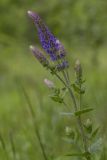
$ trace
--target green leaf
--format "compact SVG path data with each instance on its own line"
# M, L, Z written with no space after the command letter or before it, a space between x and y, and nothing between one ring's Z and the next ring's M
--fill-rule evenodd
M84 157L90 157L92 155L88 152L83 152L85 153L75 153L65 155L67 156L71 156Z
M63 98L65 97L67 92L68 92L68 89L66 88L62 88L61 90L61 94Z
M52 95L54 96L50 96L52 100L56 102L63 103L63 98L59 97L60 96Z
M80 93L80 89L76 84L72 84L73 88L75 92Z
M68 90L65 86L64 88L63 86L62 91L64 91Z
M97 127L93 132L91 136L91 139L95 137L97 134L99 130L99 127Z
M76 112L61 112L60 114L64 116L80 116L82 114L89 112L93 110L93 108L88 108L86 109L80 110Z
M79 85L73 84L72 85L72 86L75 92L77 92L79 94L84 94L85 92L85 88L81 88L80 90Z
M80 92L82 94L86 93L85 92L85 88L82 88Z
M91 125L88 127L84 125L84 127L87 133L90 134L92 133L92 125Z
M85 83L87 81L85 79L81 81L81 84Z
M65 155L68 156L73 156L80 157L84 157L84 154L82 153L73 153Z
M59 88L55 88L54 92L55 92L56 95L59 95L60 93L60 89Z
M80 110L76 112L75 113L76 116L80 116L82 114L89 112L93 110L93 108L88 108L86 109Z

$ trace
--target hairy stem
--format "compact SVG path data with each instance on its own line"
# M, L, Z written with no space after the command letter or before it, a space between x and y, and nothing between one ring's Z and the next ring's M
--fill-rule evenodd
M81 108L81 92L80 95L80 105L78 108L75 97L71 88L70 84L69 79L68 80L65 72L63 72L63 75L65 79L66 83L66 87L67 87L69 92L74 105L74 108L76 112ZM86 136L84 132L83 124L81 118L81 116L78 116L77 119L78 125L81 133L82 141L83 139L83 144L85 152L86 153L88 153L88 146ZM86 159L89 160L90 160L90 156L88 155L86 155Z
M76 113L80 108L82 106L79 106L79 108L78 108L75 97L71 88L70 83L67 77L69 76L67 75L66 77L66 73L64 71L62 72L64 77L65 81L56 73L55 74L58 79L63 83L65 87L67 87L68 90L71 98L73 102L75 111ZM82 139L85 152L86 153L88 153L88 146L86 136L84 132L83 125L81 118L81 116L78 116L77 118L77 122L80 130ZM90 156L88 155L84 156L86 157L86 160L91 160ZM80 98L81 100L81 95ZM65 82L66 80L66 84ZM81 105L81 101L80 104Z

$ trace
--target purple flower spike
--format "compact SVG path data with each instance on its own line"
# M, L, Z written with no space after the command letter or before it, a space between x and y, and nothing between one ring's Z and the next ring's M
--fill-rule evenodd
M55 61L64 57L65 57L66 52L65 51L64 47L59 40L55 38L53 34L52 34L48 28L44 23L40 17L39 16L39 15L31 11L28 11L28 15L33 19L34 23L35 24L38 31L39 36L40 40L41 43L43 48L49 55L52 61Z
M30 49L39 62L45 67L48 67L49 63L45 56L35 47L34 46L30 46Z

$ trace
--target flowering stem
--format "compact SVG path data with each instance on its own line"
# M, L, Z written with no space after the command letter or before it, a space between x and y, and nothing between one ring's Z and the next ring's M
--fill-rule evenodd
M50 70L52 74L56 75L56 76L64 85L68 90L71 98L73 102L74 106L75 112L79 111L81 108L81 84L80 87L80 98L79 105L77 105L77 102L74 94L72 90L72 86L71 86L68 72L67 67L68 69L68 61L64 58L66 54L66 52L63 46L58 39L55 38L53 34L52 34L48 28L44 23L37 13L31 12L33 11L28 11L28 15L32 18L35 24L38 31L40 41L44 50L45 50L50 57L50 59L53 63L54 62L56 61L58 64L54 66L57 67L52 69L49 65L50 64L46 57L34 47L31 46L30 48L36 57L43 66ZM84 131L83 124L81 119L81 115L77 116L77 121L81 134L81 135L83 142L85 153L84 152L86 160L90 160L90 158L88 150L88 146L86 136ZM77 77L81 79L82 73L81 67L79 61L77 61L76 67L77 73ZM62 71L63 77L57 74L57 71ZM46 152L43 152L45 160L47 160L45 153ZM41 142L40 144L43 151L42 145ZM40 139L39 136L38 139ZM64 77L64 81L63 79ZM65 59L62 59L63 58ZM54 70L55 69L57 70Z

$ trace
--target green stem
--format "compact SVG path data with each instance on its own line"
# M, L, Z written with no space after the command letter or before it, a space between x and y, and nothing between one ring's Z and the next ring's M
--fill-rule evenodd
M62 72L65 79L66 83L64 81L56 72L55 74L59 80L63 83L66 88L67 86L67 88L69 92L74 105L75 112L76 112L78 111L78 107L76 103L76 100L71 88L70 83L67 77L66 78L66 73L64 71ZM81 133L82 141L83 139L83 144L85 152L86 153L88 153L88 146L86 137L84 131L82 122L81 117L82 116L78 116L77 119L78 125ZM86 155L86 160L91 160L91 159L89 155Z
M78 125L80 129L81 135L83 141L83 145L84 147L85 153L88 153L88 147L87 140L85 135L83 126L81 118L81 116L78 116L77 119ZM63 72L63 75L66 81L66 85L70 94L72 100L74 105L75 112L79 111L78 110L78 106L77 106L75 97L69 84L69 80L67 79L66 74L67 73ZM86 159L89 160L90 160L90 156L88 155L86 155ZM81 95L80 97L80 102L81 100ZM81 106L81 101L80 104ZM79 108L81 107L80 105Z

